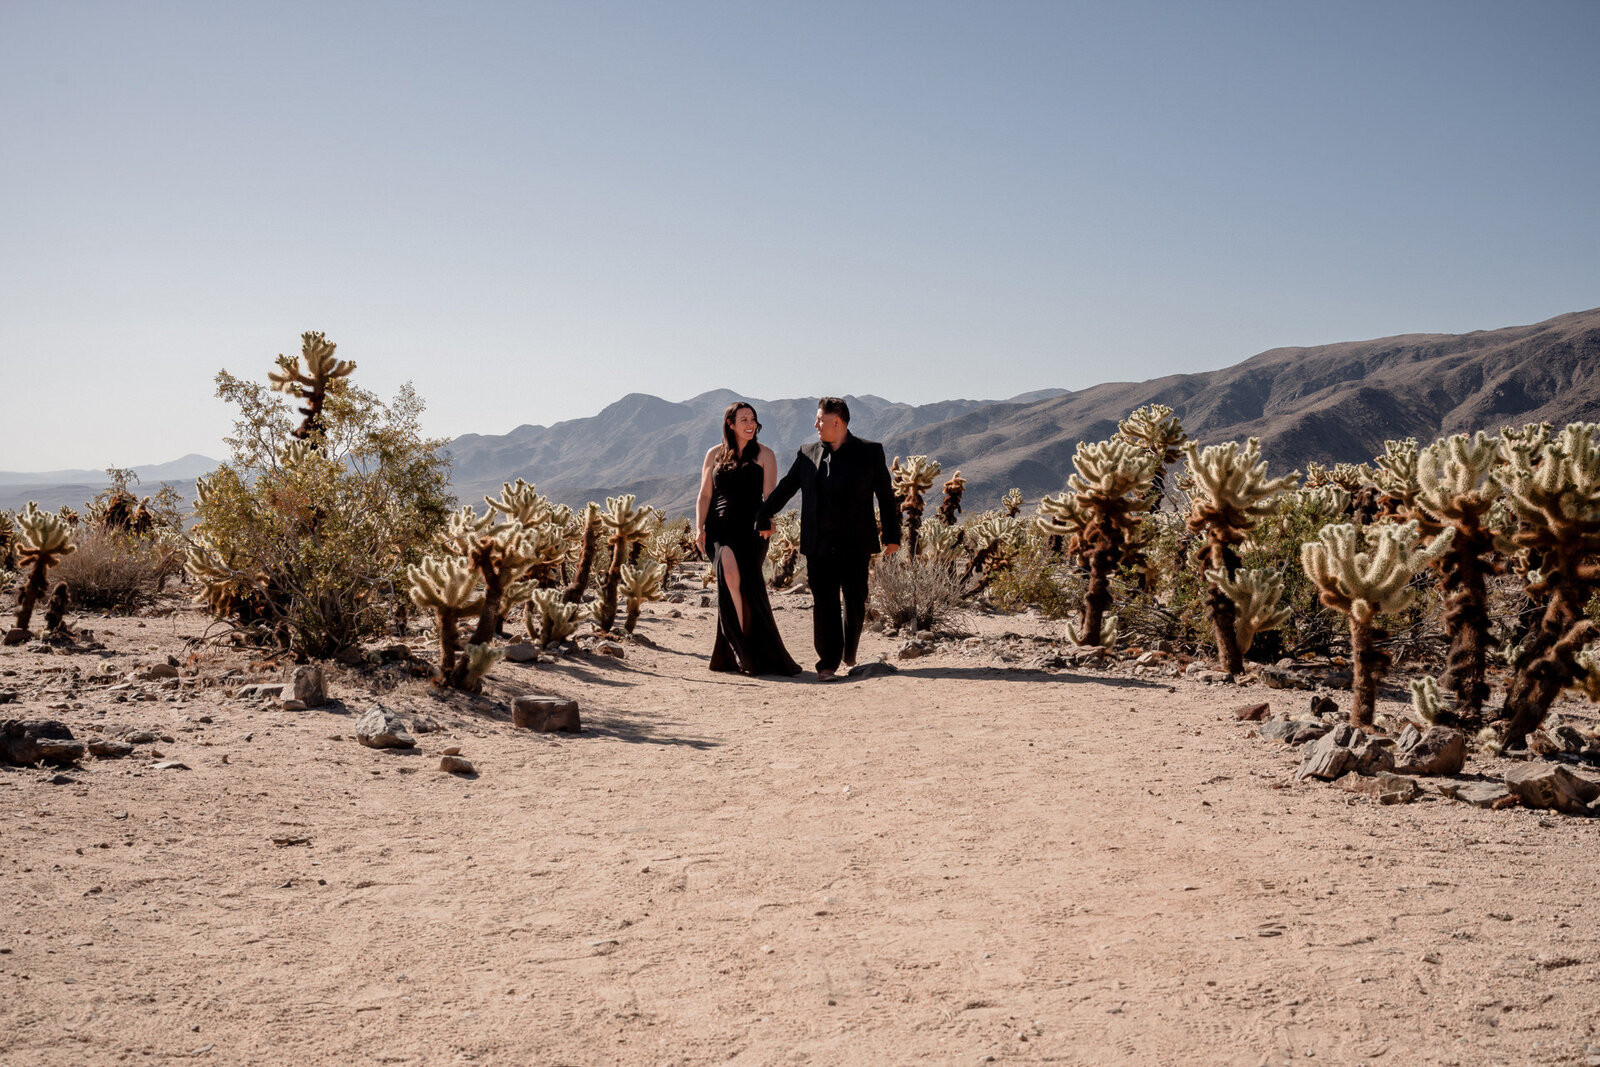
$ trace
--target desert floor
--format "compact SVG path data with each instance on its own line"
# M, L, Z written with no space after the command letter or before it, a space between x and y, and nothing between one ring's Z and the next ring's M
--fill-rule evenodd
M1579 1064L1600 1062L1597 822L1523 809L1488 811L1432 796L1396 807L1294 776L1296 751L1258 738L1230 710L1258 700L1296 711L1310 695L1111 671L1027 667L1059 625L1028 617L972 616L961 625L982 643L951 640L890 676L831 683L713 675L705 668L715 619L694 592L684 606L653 605L623 658L571 654L550 665L499 664L482 699L434 696L427 683L377 671L331 670L333 706L298 712L227 696L216 676L282 677L240 652L189 647L205 621L187 609L135 618L78 617L114 654L0 651L0 686L19 693L5 717L60 717L82 737L138 726L172 738L72 770L5 768L0 784L0 1063L35 1065L207 1061L219 1063L768 1064L1186 1063ZM376 703L438 725L412 752L364 749L353 740L353 718ZM508 699L531 691L576 697L587 729L574 737L512 728ZM782 594L778 618L796 658L810 662L808 598ZM111 689L131 671L171 656L198 682ZM476 778L440 772L440 751L454 744L476 765ZM899 642L869 632L862 658L891 655Z

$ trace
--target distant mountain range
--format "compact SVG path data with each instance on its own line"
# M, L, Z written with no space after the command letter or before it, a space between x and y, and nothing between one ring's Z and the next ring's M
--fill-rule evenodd
M966 476L969 509L991 508L1010 486L1032 499L1064 488L1078 441L1106 438L1131 409L1154 402L1172 407L1192 437L1204 444L1259 436L1273 472L1284 472L1308 462L1369 461L1389 438L1432 439L1442 434L1533 421L1600 421L1600 308L1531 325L1457 335L1410 335L1313 347L1272 349L1227 369L1131 383L1104 384L1080 391L1045 390L998 402L960 400L912 407L871 396L850 397L853 432L883 442L890 455L927 454ZM536 483L546 495L574 505L627 491L676 515L692 510L703 452L720 438L720 412L733 399L750 399L763 421L762 439L777 448L782 469L795 448L811 439L816 398L765 401L717 390L678 404L633 393L594 416L545 427L524 426L502 436L467 435L451 443L455 484L461 499L473 502L519 476Z
M1002 401L956 400L914 406L873 396L847 397L856 434L883 442L890 455L927 454L966 476L968 510L991 508L1008 488L1017 487L1031 500L1064 487L1078 441L1106 438L1130 410L1153 402L1171 406L1201 444L1259 436L1274 474L1309 462L1368 461L1388 438L1432 439L1442 434L1535 421L1600 421L1600 309L1559 316L1537 324L1457 335L1410 335L1305 348L1276 348L1222 370L1129 383L1109 383L1078 391L1044 389ZM717 389L680 403L631 393L594 416L544 426L523 426L503 435L463 435L449 444L456 493L471 504L519 477L537 484L542 493L575 506L628 491L674 515L692 511L703 453L720 439L721 411L736 398L753 403L764 425L761 438L779 452L780 468L813 435L814 397L767 401ZM0 473L0 507L16 509L31 498L47 506L80 505L105 486L104 472L64 471L41 474ZM192 479L216 467L216 461L196 455L137 471L144 486Z
M44 472L18 472L0 471L0 509L21 510L30 500L52 510L64 505L78 509L109 485L105 470L83 470L73 469ZM192 497L194 480L216 468L219 461L199 454L190 454L171 462L132 468L140 483L133 487L140 495L151 495L164 483L171 483Z

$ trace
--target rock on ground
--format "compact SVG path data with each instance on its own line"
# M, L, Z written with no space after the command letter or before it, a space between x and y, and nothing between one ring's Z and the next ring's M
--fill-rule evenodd
M414 748L417 742L406 730L403 722L399 716L381 706L377 706L364 713L355 725L355 737L361 745L374 748Z

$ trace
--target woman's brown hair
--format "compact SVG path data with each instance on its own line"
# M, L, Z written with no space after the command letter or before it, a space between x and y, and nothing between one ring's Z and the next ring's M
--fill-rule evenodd
M723 439L723 447L718 459L717 469L721 470L730 469L743 462L756 462L759 458L759 448L758 437L753 437L740 456L733 426L739 410L748 408L753 418L757 418L757 436L761 428L756 412L751 404L741 401L737 401L730 404L725 410L722 427Z

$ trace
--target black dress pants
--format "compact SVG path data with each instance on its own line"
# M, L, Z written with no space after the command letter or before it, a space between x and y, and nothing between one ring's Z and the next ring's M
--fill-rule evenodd
M813 620L814 645L818 655L817 670L837 671L842 661L854 662L865 617L870 555L856 552L837 553L824 550L807 556L808 582L814 597Z

